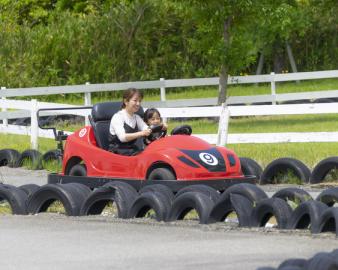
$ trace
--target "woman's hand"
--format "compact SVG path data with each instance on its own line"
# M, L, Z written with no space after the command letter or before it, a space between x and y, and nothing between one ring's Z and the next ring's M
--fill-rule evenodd
M141 133L141 137L147 137L152 133L151 129L147 128L149 129L144 130L139 133Z

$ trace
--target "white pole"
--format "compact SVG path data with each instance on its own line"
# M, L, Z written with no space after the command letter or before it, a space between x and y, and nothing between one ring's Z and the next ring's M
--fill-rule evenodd
M271 88L272 104L275 105L276 105L276 90L275 77L275 73L273 72L270 73L271 77Z
M38 131L39 131L37 115L38 106L37 101L36 99L32 99L31 102L31 148L37 150L38 148Z
M8 119L3 119L3 125L7 127L8 125ZM2 112L6 112L7 110L7 108L2 108L2 110L1 108ZM6 90L6 87L1 87L1 90ZM6 99L6 97L2 97L2 100L5 101Z
M84 95L84 105L86 106L90 106L91 104L91 92L85 92ZM86 126L90 125L89 118L88 120L88 116L86 116L85 119L85 124ZM90 82L86 82L85 86L86 85L90 85Z
M166 101L166 92L165 87L161 87L160 90L160 95L161 101ZM164 78L160 78L160 82L161 81L165 82L165 79Z
M225 146L227 142L228 132L228 128L230 116L230 112L225 102L222 105L222 111L220 116L219 123L217 138L217 142L216 145L219 146Z

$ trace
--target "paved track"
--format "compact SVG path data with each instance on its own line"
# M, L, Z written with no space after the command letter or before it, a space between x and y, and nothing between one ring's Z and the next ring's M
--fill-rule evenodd
M291 257L301 257L308 258L320 251L330 251L337 247L338 242L331 234L315 238L307 234L283 233L275 231L269 233L255 230L231 230L225 226L203 226L195 224L166 224L143 220L136 221L130 220L123 221L117 219L100 217L100 218L87 217L75 218L45 214L37 216L0 216L0 269L23 269L27 270L40 269L108 269L138 269L142 270L157 269L193 270L204 269L253 270L261 266L276 266L282 261Z
M307 232L301 231L297 232L281 231L270 229L241 229L231 226L222 224L214 225L199 225L194 222L162 223L144 219L123 220L105 217L68 217L52 214L42 214L35 216L0 216L0 269L22 269L26 270L35 269L133 269L148 270L152 268L156 269L195 270L203 269L254 270L261 266L271 266L276 267L282 261L291 257L298 257L309 258L319 251L330 251L338 247L338 242L333 234L322 234L318 236L312 236ZM27 171L23 169L12 169L1 166L0 171L1 180L6 183L17 185L28 183L46 184L46 171Z

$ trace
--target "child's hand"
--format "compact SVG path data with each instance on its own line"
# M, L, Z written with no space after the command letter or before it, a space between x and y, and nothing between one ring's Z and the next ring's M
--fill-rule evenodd
M162 130L167 130L168 126L166 123L163 123Z

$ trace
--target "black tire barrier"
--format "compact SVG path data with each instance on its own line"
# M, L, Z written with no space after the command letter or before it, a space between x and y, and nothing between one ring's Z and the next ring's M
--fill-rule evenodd
M250 200L243 196L235 193L229 196L222 198L213 208L209 216L208 223L213 223L218 222L225 221L230 213L235 212L237 216L238 222L240 227L251 227L251 217L253 209L253 204Z
M199 192L205 195L211 199L216 204L220 197L220 193L218 191L211 187L206 185L202 185L196 184L198 185L193 185L187 186L181 189L176 193L175 198L179 197L182 194L188 192Z
M32 163L32 169L42 169L41 160L41 154L39 151L32 149L28 149L21 153L21 154L17 162L17 166L19 167L23 166L23 165L26 160L30 160Z
M43 154L42 157L42 161L47 162L53 161L57 161L61 163L62 161L62 156L60 150L56 149L57 150L50 150Z
M285 229L287 227L287 223L292 213L292 209L284 200L277 198L268 198L270 199L265 199L259 202L253 210L251 218L252 226L261 227L265 226L269 220L273 215L276 219L277 223L277 228L281 229Z
M315 233L319 231L319 228L318 228L321 215L328 207L327 205L318 201L311 200L302 203L295 209L288 220L287 229L308 229L310 226L311 233Z
M303 183L307 183L309 182L309 178L311 173L309 168L302 162L296 159L292 158L280 158L271 162L264 170L261 176L260 184L264 185L265 184L273 184L273 181L274 177L278 175L278 173L283 173L288 171L289 170L293 172L301 181Z
M147 192L157 192L162 193L172 204L172 202L174 199L174 194L170 188L164 185L160 184L153 184L151 185L147 185L140 189L139 192L141 194Z
M167 221L168 219L171 207L171 203L167 197L162 193L156 192L147 192L141 193L130 208L129 215L130 218L136 218L145 217L149 210L154 210L155 214L155 219L158 221Z
M314 168L311 174L310 179L310 183L313 184L319 183L323 181L327 175L331 170L336 169L338 170L338 156L334 156L325 159L319 162Z
M301 203L305 202L309 200L313 200L312 196L306 191L304 190L303 189L290 187L291 188L285 188L280 190L275 193L272 197L282 199L286 201L291 201L295 203Z
M236 194L244 196L254 204L255 204L264 199L268 198L267 194L260 188L257 186L253 184L246 183L242 183L240 184L232 185L221 194L221 196L220 200L223 200L230 196L230 194Z
M36 191L40 188L40 186L35 184L24 184L26 185L22 185L18 187L20 189L24 191L27 195L29 197Z
M338 203L338 187L333 187L335 188L330 188L323 191L317 196L316 200L324 203L330 207L332 207L337 201Z
M110 202L114 202L117 207L117 214L119 218L129 218L128 214L133 202L137 198L137 193L135 189L128 184L121 182L116 181L107 184L93 191L87 198L81 206L80 215L97 215L101 214L106 206Z
M174 199L169 217L169 221L183 220L187 213L193 209L197 212L199 219L199 224L207 224L209 219L210 213L215 203L206 195L202 193L198 192L185 192L179 196Z
M27 214L26 205L27 195L25 191L14 186L5 184L0 184L0 201L4 200L8 202L11 208L13 214L18 215L25 215Z
M292 266L296 267L300 267L301 270L305 265L306 265L307 261L306 259L296 258L294 259L288 259L281 263L278 267L278 269L285 269L287 267L292 267Z
M17 167L18 161L20 157L20 153L17 151L13 149L3 149L1 150L0 151L0 166Z
M29 199L27 205L27 209L28 213L35 214L42 212L45 212L52 203L57 200L61 202L68 216L76 216L80 215L80 210L83 203L90 194L90 189L82 184L69 183L71 184L48 184L41 187L36 191L32 195Z
M324 211L320 217L319 222L318 220L318 225L314 231L313 233L315 234L325 232L332 232L336 234L337 237L338 235L338 208L336 208L332 207L334 208L329 208Z
M241 157L239 158L240 160L242 173L245 175L255 175L257 180L260 180L261 175L263 171L262 167L254 160L250 158L245 157Z
M277 268L269 267L261 267L256 269L259 270L338 270L338 250L335 250L329 253L327 252L320 252L316 254L308 260L301 258L296 258L288 259L282 262Z
M336 102L334 98L321 98L317 99L313 100L312 104L313 103L332 103Z

